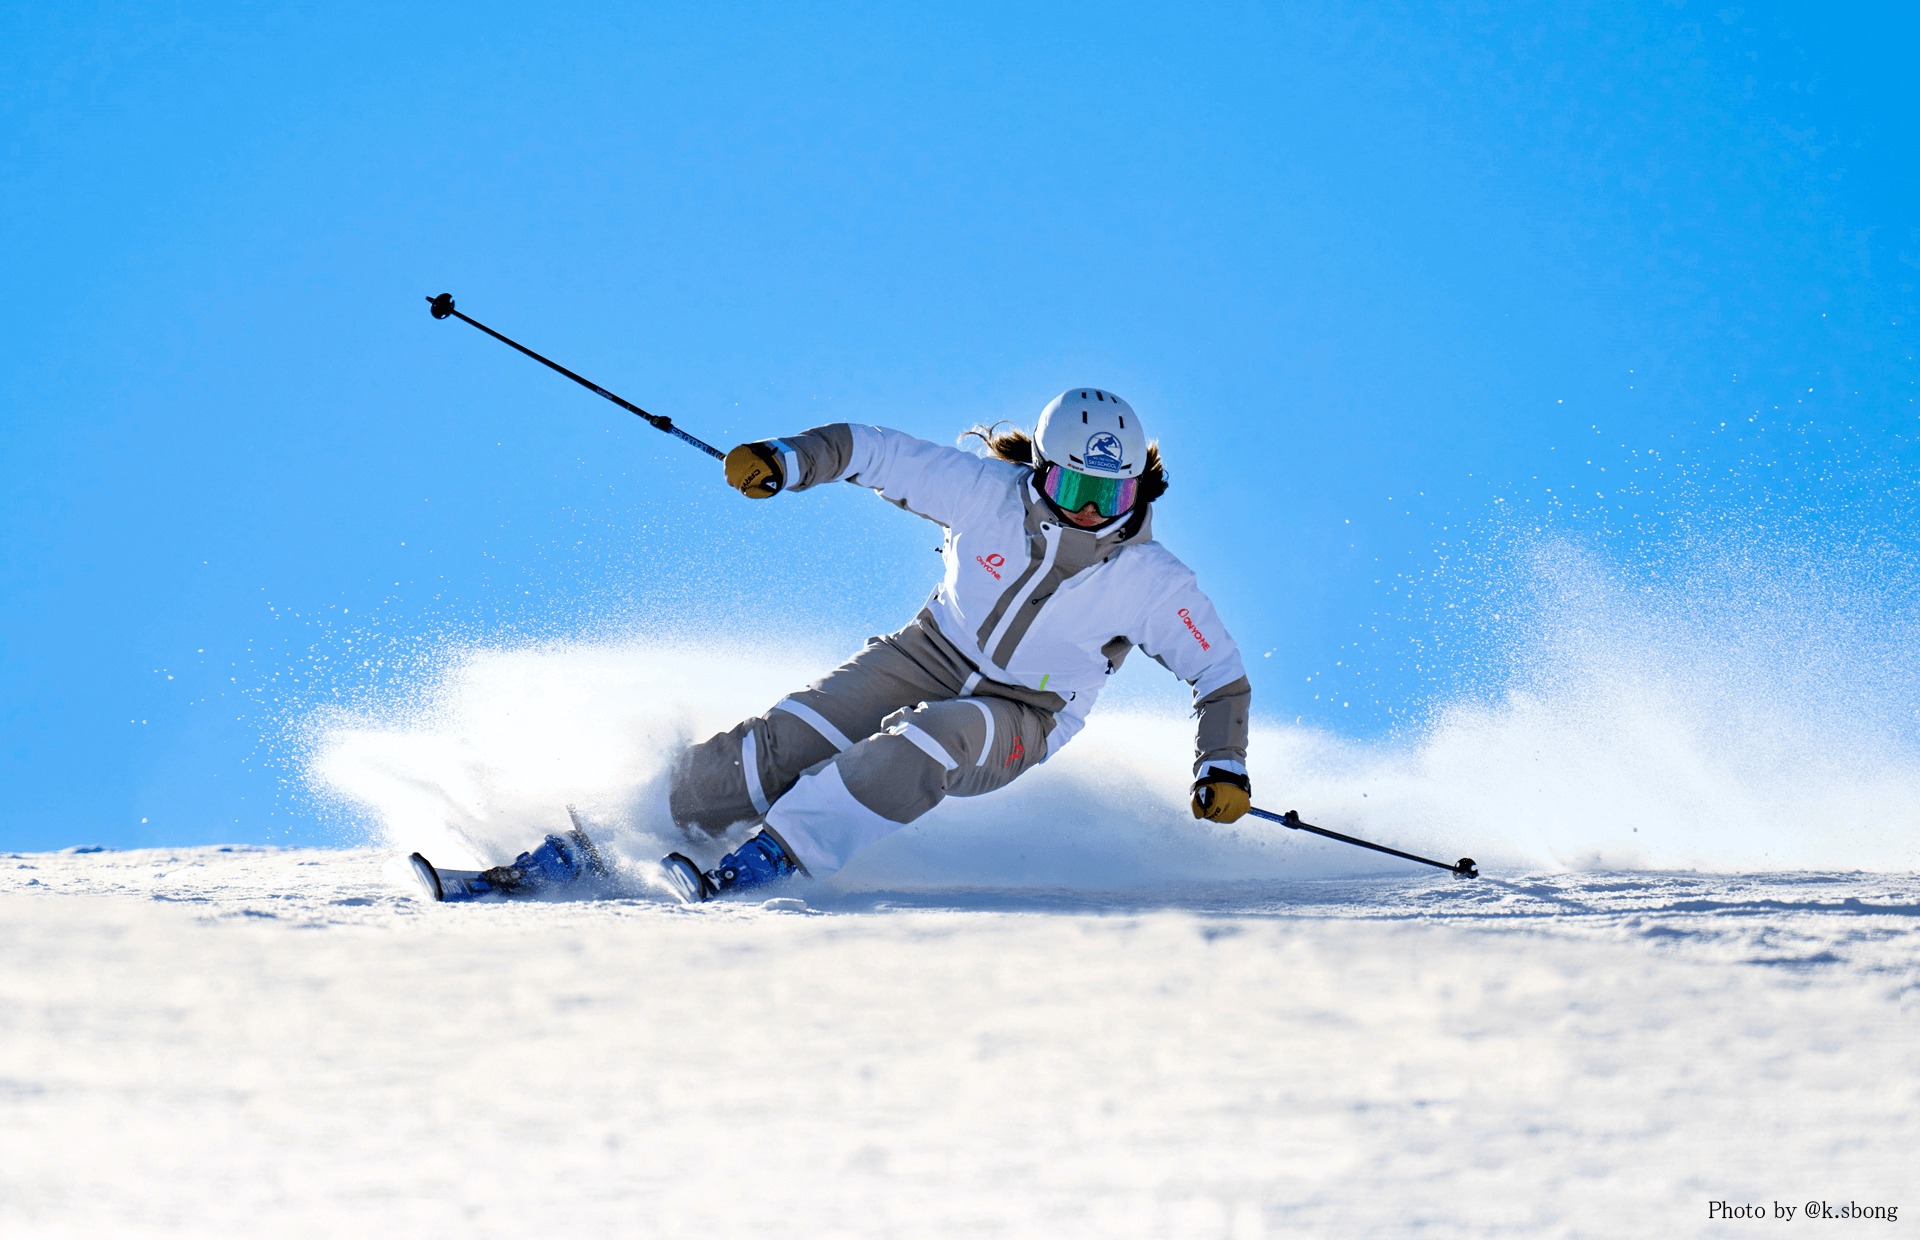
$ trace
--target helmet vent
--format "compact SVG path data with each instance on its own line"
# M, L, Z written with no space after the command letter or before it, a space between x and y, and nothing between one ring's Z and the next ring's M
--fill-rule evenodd
M1119 425L1121 429L1125 429L1124 415L1119 415Z
M1082 416L1083 424L1088 423L1088 411L1082 410Z

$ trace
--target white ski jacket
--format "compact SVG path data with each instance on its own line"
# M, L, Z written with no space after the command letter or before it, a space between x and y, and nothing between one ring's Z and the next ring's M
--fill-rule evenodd
M1198 717L1195 774L1212 766L1244 776L1251 692L1241 656L1190 569L1151 536L1151 513L1097 532L1063 523L1034 487L1032 467L928 442L892 429L837 423L761 444L779 456L788 491L844 480L874 490L894 505L945 526L945 576L920 617L976 668L976 677L1019 688L1056 716L1048 757L1079 732L1105 681L1135 645L1192 686Z

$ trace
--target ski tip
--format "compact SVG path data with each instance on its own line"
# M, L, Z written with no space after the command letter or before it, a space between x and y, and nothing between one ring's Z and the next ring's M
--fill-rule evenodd
M413 852L408 860L414 876L421 886L426 897L434 901L444 901L445 895L437 870L420 852Z
M698 868L689 858L678 852L673 852L662 859L660 864L669 883L682 902L688 904L703 903L712 897L710 886Z

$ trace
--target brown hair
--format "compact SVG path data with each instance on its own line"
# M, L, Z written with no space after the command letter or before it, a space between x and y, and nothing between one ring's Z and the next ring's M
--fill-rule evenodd
M989 454L1000 459L1020 464L1037 465L1034 441L1029 433L1020 429L998 430L1005 422L997 422L990 426L977 424L959 437L963 441L970 438L981 440ZM1157 442L1148 443L1145 467L1140 476L1140 484L1136 507L1142 510L1165 493L1169 485Z

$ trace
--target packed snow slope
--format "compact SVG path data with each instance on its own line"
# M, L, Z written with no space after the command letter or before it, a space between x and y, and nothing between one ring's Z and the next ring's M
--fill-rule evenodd
M391 851L231 849L12 855L0 863L0 1233L11 1237L184 1236L1141 1237L1715 1237L1780 1230L1776 1219L1719 1221L1712 1205L1868 1207L1911 1219L1920 1131L1920 880L1911 875L1544 872L1455 881L1440 873L1311 880L979 888L797 885L782 902L669 903L627 872L586 899L438 906L392 880Z

